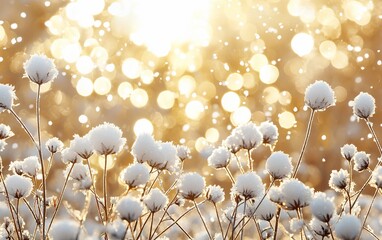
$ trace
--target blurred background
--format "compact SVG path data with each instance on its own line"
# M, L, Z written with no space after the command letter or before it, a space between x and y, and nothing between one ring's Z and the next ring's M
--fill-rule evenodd
M18 106L14 108L35 134L35 87L23 74L23 63L31 54L40 53L54 59L60 73L55 81L44 88L41 103L43 142L55 135L67 145L74 134L84 135L93 127L104 122L112 122L122 129L127 140L127 147L116 159L108 182L116 184L119 171L133 161L129 150L137 134L143 131L152 132L156 139L186 145L192 149L192 159L185 163L185 170L198 169L212 183L228 182L226 175L207 166L206 158L212 147L219 146L233 128L250 120L258 124L269 120L278 126L280 137L275 149L285 151L296 161L305 135L309 113L304 107L304 91L309 84L319 79L327 81L334 89L337 99L337 105L315 115L312 133L305 156L300 179L319 190L327 189L330 171L346 165L339 149L346 143L353 143L361 150L371 154L372 166L376 163L379 154L365 123L359 121L352 115L351 102L360 91L368 92L376 98L377 112L372 120L378 136L382 137L380 105L381 101L382 56L380 48L382 40L382 0L346 0L342 1L312 0L241 0L94 0L52 1L0 0L0 82L15 85ZM0 113L0 122L11 126L16 135L9 140L2 157L5 164L35 154L32 144L10 114ZM263 146L252 152L258 172L262 172L271 149ZM356 178L365 179L368 174L358 174ZM62 168L64 164L57 162L57 167ZM95 156L94 163L99 163Z

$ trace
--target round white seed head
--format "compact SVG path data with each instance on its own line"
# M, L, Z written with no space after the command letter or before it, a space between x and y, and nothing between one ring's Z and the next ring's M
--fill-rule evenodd
M305 207L309 205L312 199L313 195L313 189L308 187L303 183L300 181L296 179L285 179L280 185L280 190L282 194L282 197L283 207L288 210L297 210L297 209Z
M24 198L28 197L30 194L32 190L33 186L33 184L30 178L27 178L23 176L17 175L10 175L12 176L8 176L5 180L5 184L7 188L9 196L12 198L18 198L16 199Z
M74 137L74 139L70 141L70 148L75 152L82 158L85 159L89 159L92 155L94 151L93 146L88 135L81 137L79 135L75 134Z
M346 144L342 147L341 148L341 154L346 160L350 161L353 157L357 151L357 147L355 145L351 144Z
M325 193L319 192L317 193L316 193L310 205L311 207L312 212L313 216L320 220L320 221L328 223L330 221L334 214L335 208L334 204L332 200L327 198Z
M81 162L81 160L77 153L70 148L66 148L62 150L61 154L62 160L64 164L73 163L77 163Z
M292 164L289 155L281 151L276 151L278 152L273 152L267 160L266 163L266 168L268 172L272 177L275 181L276 180L282 179L287 177L291 174L292 170Z
M335 104L335 97L334 92L330 85L326 82L321 80L318 80L312 84L307 87L305 93L305 98L304 100L306 105L315 111L323 111L327 109L328 107L336 105Z
M40 170L41 170L41 166L38 157L34 156L30 156L30 157L25 158L22 163L22 169L23 173L25 173L32 177L36 177Z
M370 162L370 154L367 154L363 151L362 151L354 154L354 170L361 172L367 169L368 169Z
M143 201L148 210L154 213L155 212L162 210L167 204L168 203L168 199L166 195L160 190L157 188L155 188L150 191L150 192L144 199Z
M242 197L247 200L264 194L264 186L260 177L254 172L248 172L246 173L238 176L236 182L231 190L234 196L238 195Z
M262 122L259 127L259 129L263 136L263 144L267 144L272 146L276 144L278 140L279 135L277 126L274 124L270 122Z
M120 174L120 180L130 188L135 188L139 186L141 186L147 183L149 179L149 172L148 168L144 165L140 163L132 163L134 164L130 164L127 168L123 169L121 173Z
M355 97L354 102L353 108L353 112L357 117L366 119L370 117L372 117L375 112L375 108L376 108L375 104L375 100L374 97L367 93L363 92L360 93L360 94Z
M117 204L116 209L119 215L122 220L125 220L130 223L136 221L141 215L143 210L143 206L139 200L131 197L122 197Z
M231 152L225 147L220 147L213 150L211 155L208 157L207 162L208 160L208 165L217 169L226 167L229 165L231 158Z
M49 232L49 236L51 239L58 240L75 240L79 238L80 224L70 219L63 219L54 222L50 231Z
M57 152L58 152L62 151L64 146L63 142L58 139L57 137L53 137L53 138L48 139L45 145L46 145L47 149L53 154Z
M33 82L40 85L52 81L57 77L58 73L58 72L54 63L52 59L48 58L44 55L32 55L29 60L27 60L24 64L25 75Z
M202 194L205 187L205 181L203 177L197 173L195 172L184 173L180 178L178 187L181 195L184 199L190 200L194 200Z
M372 173L372 176L370 181L370 185L375 187L379 189L382 189L382 166L378 166Z
M361 230L361 223L359 219L356 216L352 215L343 215L339 220L335 226L335 231L336 235L339 239L348 240L355 240L358 236Z
M206 196L207 200L213 203L214 204L216 204L220 202L223 202L225 198L225 196L223 188L217 185L210 185L209 187L208 185L206 192Z
M341 169L339 171L335 170L332 170L331 175L330 173L329 185L332 189L338 192L342 192L344 190L348 187L350 183L349 174L347 170Z
M15 93L14 86L6 84L0 84L0 112L2 112L5 110L11 110L14 104L14 100L18 98L16 97Z
M122 132L120 128L115 125L111 123L106 123L106 122L93 128L88 132L90 141L93 145L94 150L99 154L102 155L116 154L120 152L125 144L126 143L126 139L122 137Z
M0 124L0 140L6 139L10 137L14 136L14 133L12 132L10 127L9 126L4 124Z

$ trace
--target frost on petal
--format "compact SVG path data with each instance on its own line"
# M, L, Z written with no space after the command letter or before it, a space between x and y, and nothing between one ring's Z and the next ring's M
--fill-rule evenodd
M118 202L116 206L116 210L118 213L121 219L124 220L128 221L130 223L136 221L141 215L143 210L143 206L139 200L131 197L122 197Z
M354 170L361 172L369 168L370 160L370 154L367 154L363 151L361 151L354 154Z
M54 80L57 76L58 72L54 63L53 61L54 60L49 58L44 55L32 55L29 60L27 60L24 64L25 75L33 82L40 85Z
M167 197L162 191L157 188L153 189L152 189L148 195L146 195L143 201L148 210L149 210L152 212L156 212L163 209L167 204L168 203L168 199Z
M154 155L153 152L156 148L156 143L152 135L147 133L143 133L138 135L131 149L131 154L134 156L136 161L140 163L143 163L148 161L151 160Z
M277 180L278 179L282 179L287 177L291 174L292 170L292 165L290 157L286 154L280 151L276 151L278 152L273 152L266 162L266 169L273 179Z
M357 117L366 119L370 117L372 117L375 112L375 101L374 97L367 93L363 92L360 93L360 94L355 97L354 102L353 108L353 112Z
M74 139L70 141L70 148L75 152L81 157L84 159L88 159L92 156L94 149L93 151L93 146L90 140L88 135L81 137L79 135L75 134L74 137Z
M14 134L11 130L11 129L8 125L2 124L0 124L0 140L4 140L13 136L14 136Z
M13 198L25 198L29 196L32 190L33 186L31 179L18 175L12 175L7 177L4 181L8 191L9 196Z
M267 144L272 146L276 144L278 140L279 135L277 126L274 124L270 122L262 122L259 127L259 129L263 136L263 144Z
M296 179L288 179L283 181L280 185L280 190L282 194L282 197L283 207L288 210L294 210L305 207L309 205L312 199L313 195L313 189L310 188L300 181Z
M17 99L15 93L14 86L6 84L0 84L0 112L3 112L4 110L8 110L12 109L14 100Z
M348 240L352 240L356 239L359 234L361 230L361 223L359 219L356 216L352 215L343 215L339 220L335 226L335 232L336 236L340 239Z
M88 132L90 141L93 145L94 150L99 154L104 155L115 154L119 153L122 149L126 142L126 139L122 137L122 132L120 128L115 125L111 123L104 123L93 128Z
M258 196L263 195L264 191L264 186L260 177L254 172L249 172L238 176L236 182L231 190L234 195L242 196L246 200L257 197Z
M341 154L346 160L350 161L353 157L357 151L357 147L355 145L351 144L346 144L342 147L341 148Z
M336 105L335 104L335 97L334 92L330 85L326 82L321 80L318 80L312 84L307 87L305 93L305 98L304 100L306 105L310 107L312 110L319 111L323 111L327 109L328 107Z
M60 141L57 137L53 137L53 138L48 139L45 144L48 150L53 154L57 152L59 152L63 150L64 145L61 140Z
M335 170L332 170L331 175L330 173L329 185L332 189L338 192L342 192L344 190L349 186L350 182L349 174L347 170L341 169L339 171Z
M139 186L141 186L147 183L149 179L149 172L148 168L144 165L140 163L133 163L126 168L121 171L120 176L120 180L130 188L135 188Z
M208 157L207 162L208 160L208 165L217 169L227 167L230 162L231 158L231 152L225 147L220 147L218 148L213 150L212 154Z
M36 177L40 170L41 170L41 166L38 157L34 156L30 156L30 157L25 158L22 163L22 169L23 173L25 173L29 175L29 176Z
M202 194L205 187L205 181L203 177L197 173L195 172L190 172L182 175L181 176L179 182L178 188L180 193L182 197L189 200L193 200L200 196Z

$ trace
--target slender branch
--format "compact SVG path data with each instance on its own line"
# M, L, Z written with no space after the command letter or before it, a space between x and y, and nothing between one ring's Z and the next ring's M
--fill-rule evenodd
M24 197L23 200L27 207L31 213L36 222L37 226L38 226L40 225L40 221L37 217L29 203Z
M276 240L277 239L277 235L279 222L280 217L281 207L278 206L276 214L275 225L274 232L274 236L273 240Z
M18 225L20 233L21 238L22 236L22 229L20 221L19 212L19 208L20 198L17 198L16 201L16 205L15 212L17 217L17 221L16 221Z
M188 238L189 239L191 240L192 238L184 229L178 222L174 223L178 226L177 227L181 229L181 230ZM173 221L175 221L173 217L167 212L166 211L167 216Z
M236 153L234 155L239 169L242 174L244 174L244 170L240 161Z
M312 125L313 120L315 112L315 110L311 109L311 111L309 119L306 133L303 144L302 149L301 149L297 164L293 174L292 177L295 178L297 174L302 161L302 158L306 149L307 144L310 136Z
M215 211L219 225L220 230L223 238L224 234L224 233L221 221L219 215L218 209L217 208L216 203L213 203L215 210Z
M130 222L128 223L131 233L132 239L135 240L133 229Z
M109 155L105 154L104 164L103 175L103 189L104 207L105 218L104 220L106 225L108 221L108 212L107 195L108 195L107 192L107 156Z
M95 200L98 213L99 217L101 222L103 222L103 220L102 213L101 213L99 201L98 196L96 192L95 184L94 183L94 179L89 159L85 159L87 164L90 176L92 180L92 185L93 191L92 191L94 195Z
M382 147L378 139L371 122L370 122L368 118L366 119L365 120L367 125L370 131L371 132L378 149L381 156L382 156ZM376 164L379 165L380 165L380 161Z
M154 213L150 212L146 219L141 227L141 228L136 238L136 239L140 239L139 238L142 233L145 226L149 219L150 219L151 215L154 215L152 214ZM151 234L150 232L149 237Z
M52 216L52 218L47 229L46 234L48 234L54 220L61 204L64 193L67 186L68 181L71 173L74 167L74 164L76 163L72 163L72 164L67 175L63 186L58 199L57 207L56 207Z
M370 211L375 200L376 196L378 192L378 187L377 187L374 193L370 204L368 208L367 213L363 221L362 226L358 235L357 239L360 239L363 228L364 229L366 222L367 219L370 213Z
M223 168L227 171L226 172L230 179L233 185L234 183L235 185L235 180L232 174L228 168L229 167L225 167Z
M213 239L210 232L209 231L206 223L205 220L204 220L200 210L195 201L196 200L193 200L194 206L196 209L203 224L206 231L208 235L211 240Z

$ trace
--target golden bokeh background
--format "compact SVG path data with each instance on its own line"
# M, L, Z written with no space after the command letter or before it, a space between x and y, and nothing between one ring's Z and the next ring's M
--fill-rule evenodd
M193 158L184 164L186 169L198 169L206 176L211 173L210 181L224 181L226 176L208 167L205 158L213 146L218 146L234 127L251 120L257 124L270 120L278 126L280 137L275 149L285 151L296 159L304 138L309 112L304 109L304 93L306 86L318 79L326 80L336 92L337 105L317 114L313 124L313 130L304 159L306 173L300 177L319 189L326 189L330 172L344 164L339 148L346 143L353 143L361 150L368 152L375 163L379 154L364 123L356 121L349 104L360 91L367 91L376 98L377 112L372 119L378 136L382 136L380 112L381 100L382 57L380 48L382 40L382 1L376 0L284 0L130 0L14 1L1 0L0 19L0 82L15 85L19 105L14 109L35 133L35 86L23 77L23 63L31 54L42 53L54 59L60 73L57 79L43 90L42 111L43 141L54 135L67 144L74 134L84 135L93 127L105 121L114 123L122 129L130 148L138 132L151 131L157 139L186 145L192 149ZM6 162L24 158L33 153L33 146L8 113L1 113L0 121L11 126L16 135L8 140L8 145L2 155ZM264 169L265 160L270 152L269 148L261 147L252 153L259 172ZM133 160L127 148L116 160L115 174ZM117 182L117 173L108 182Z

